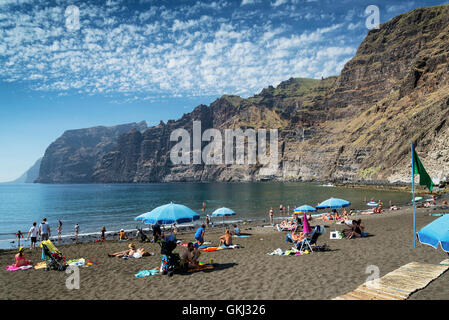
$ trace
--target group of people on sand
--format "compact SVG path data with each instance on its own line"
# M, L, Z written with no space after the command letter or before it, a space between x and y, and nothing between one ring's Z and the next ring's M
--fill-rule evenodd
M285 214L289 215L290 213L290 207L289 205L286 207L281 204L280 205L279 210L279 214L281 217L285 215ZM271 207L268 214L269 215L270 223L273 227L274 225L274 211L273 207Z

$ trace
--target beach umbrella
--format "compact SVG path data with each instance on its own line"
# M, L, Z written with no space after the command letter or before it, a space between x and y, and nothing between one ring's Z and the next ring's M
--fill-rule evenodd
M311 228L306 216L306 214L304 211L303 219L304 223L303 221L303 231L301 232L305 233L309 233L312 232Z
M224 207L217 209L212 213L212 216L217 217L222 217L223 219L223 227L224 225L224 217L226 217L236 215L236 213L231 209Z
M421 243L429 245L437 249L440 243L442 250L449 253L449 215L445 215L440 217L424 227L419 231L417 233L418 238Z
M298 207L294 209L294 213L313 212L317 211L317 209L311 206L307 205L303 205L303 206Z
M369 201L366 205L370 207L377 207L378 205L379 204L373 201L370 202Z
M337 198L331 198L322 202L317 206L315 207L318 209L327 208L336 209L350 206L352 204L349 201Z
M146 224L172 224L176 223L179 224L191 222L199 219L200 215L195 212L191 209L183 205L171 203L169 204L163 205L156 208L151 211L138 216L133 220L140 221Z

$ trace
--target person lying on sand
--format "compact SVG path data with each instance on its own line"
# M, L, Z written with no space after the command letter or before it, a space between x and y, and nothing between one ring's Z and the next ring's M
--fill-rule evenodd
M181 261L180 263L182 268L187 269L194 269L198 267L199 266L199 262L198 261L199 255L198 253L194 253L195 250L199 252L198 247L199 249L199 244L196 244L197 248L195 248L193 243L189 242L185 250L180 254Z
M114 254L108 254L109 257L115 257L132 256L136 253L138 253L142 256L150 256L154 255L154 253L146 252L144 248L140 248L136 249L136 245L133 243L129 244L129 249L122 252L112 253Z
M17 267L18 267L30 265L33 263L31 261L26 259L26 257L25 252L24 254L25 248L20 246L19 251L15 256L14 266Z
M220 246L221 245L229 246L232 245L232 236L229 230L230 229L226 229L225 234L219 238L220 242Z

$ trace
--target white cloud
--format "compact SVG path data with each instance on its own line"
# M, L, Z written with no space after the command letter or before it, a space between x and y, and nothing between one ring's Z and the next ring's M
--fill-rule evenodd
M293 76L318 77L336 74L355 50L345 45L341 31L343 24L322 23L324 27L307 30L298 30L288 23L272 25L270 20L260 20L258 11L247 12L256 21L252 24L231 13L229 19L219 15L221 9L231 5L227 1L197 2L191 7L181 6L174 9L163 6L155 6L153 1L143 11L134 13L124 19L119 13L125 12L122 0L109 0L106 7L96 6L94 2L80 4L81 28L75 32L66 32L63 7L37 7L32 11L15 10L13 15L7 10L1 13L0 24L9 26L0 30L0 80L11 82L26 79L35 90L63 93L69 91L91 94L100 93L106 96L119 93L124 99L156 99L164 96L175 97L212 96L226 93L247 96L254 94L267 85L278 83Z

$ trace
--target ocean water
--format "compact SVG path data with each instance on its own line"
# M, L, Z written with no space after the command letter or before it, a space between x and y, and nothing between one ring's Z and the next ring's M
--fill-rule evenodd
M201 222L205 215L222 206L232 208L237 214L234 219L250 219L267 218L270 207L274 208L275 216L279 215L279 205L290 206L290 213L295 206L306 204L314 206L320 202L333 196L351 201L353 209L367 209L365 199L382 200L386 207L391 199L396 206L410 202L411 194L407 192L373 190L333 187L312 183L287 183L267 182L265 183L178 183L156 184L56 185L32 184L0 184L0 248L11 248L15 233L20 230L26 235L34 220L39 224L45 216L52 230L52 236L58 234L56 229L58 218L63 222L62 235L74 234L74 223L80 224L80 233L98 232L104 225L108 231L131 228L143 225L133 220L136 216L149 211L158 206L171 202L183 204L191 208L202 216ZM203 201L206 203L206 212L201 211Z

